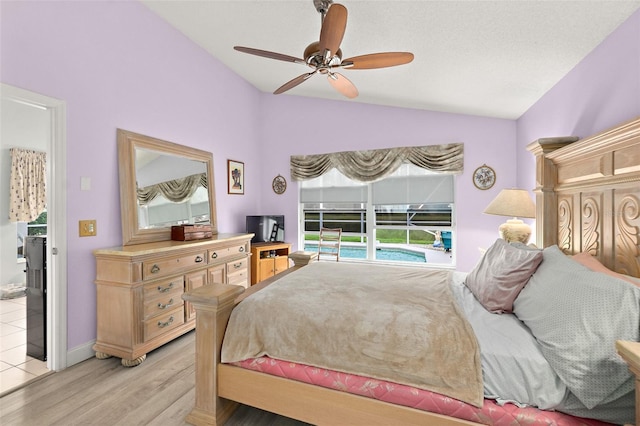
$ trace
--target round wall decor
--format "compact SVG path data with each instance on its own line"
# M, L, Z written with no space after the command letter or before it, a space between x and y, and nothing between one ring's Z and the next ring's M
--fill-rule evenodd
M283 194L286 190L287 184L286 180L283 176L279 175L273 179L272 185L273 191L277 194Z
M496 175L494 170L490 167L485 164L476 169L473 174L473 180L474 184L477 188L482 190L486 190L492 187L495 183L496 179Z

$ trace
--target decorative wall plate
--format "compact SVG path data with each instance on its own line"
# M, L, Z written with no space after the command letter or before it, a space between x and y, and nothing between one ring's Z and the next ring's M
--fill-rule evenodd
M496 179L496 175L494 170L490 167L485 164L476 169L473 174L473 180L474 184L477 188L482 190L486 190L492 187L495 183Z
M287 184L286 180L283 176L279 175L273 179L272 185L273 191L277 194L283 194L286 190Z

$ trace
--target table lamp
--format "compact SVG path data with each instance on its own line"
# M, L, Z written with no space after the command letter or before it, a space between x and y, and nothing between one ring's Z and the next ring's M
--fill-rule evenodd
M521 242L526 245L532 232L530 226L517 218L535 218L535 206L527 191L520 189L503 189L484 211L485 214L513 217L498 227L501 238L508 242Z

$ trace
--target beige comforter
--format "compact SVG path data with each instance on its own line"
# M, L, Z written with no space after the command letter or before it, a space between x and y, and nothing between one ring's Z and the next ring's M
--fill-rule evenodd
M440 393L482 407L483 393L482 375L478 345L471 327L459 311L449 288L450 272L417 268L340 263L315 262L282 278L242 301L232 312L222 348L222 362L233 362L265 355L279 359L396 382Z

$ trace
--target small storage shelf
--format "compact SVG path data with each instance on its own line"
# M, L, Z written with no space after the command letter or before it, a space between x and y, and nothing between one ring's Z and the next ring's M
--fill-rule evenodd
M289 268L289 255L291 248L291 244L287 243L276 243L269 242L265 243L256 243L251 246L251 283L252 285L271 277Z

